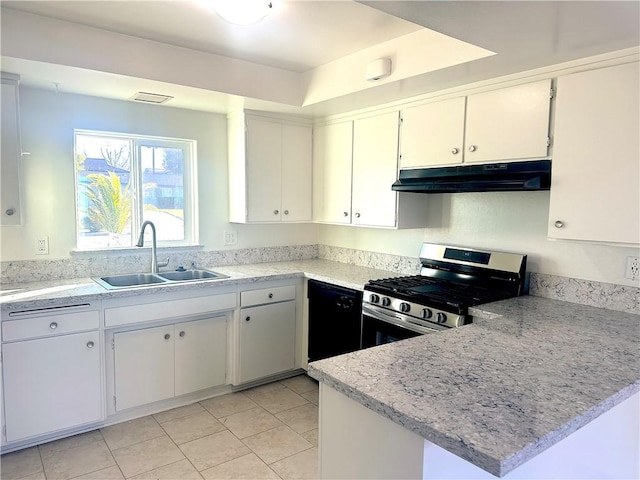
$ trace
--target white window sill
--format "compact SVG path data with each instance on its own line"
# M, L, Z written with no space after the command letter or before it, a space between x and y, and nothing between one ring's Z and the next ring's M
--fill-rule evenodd
M147 251L151 249L151 246L146 246L142 247L129 247L109 248L86 250L73 250L70 252L71 256L93 256L97 254L122 255L129 255ZM157 252L175 252L173 253L187 252L200 251L204 249L204 245L184 245L180 246L157 246Z

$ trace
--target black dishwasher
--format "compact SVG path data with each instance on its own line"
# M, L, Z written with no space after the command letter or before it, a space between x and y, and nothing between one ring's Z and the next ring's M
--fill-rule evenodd
M361 349L361 320L362 292L314 280L308 280L309 311L308 320L309 327L308 342L308 352L309 362Z

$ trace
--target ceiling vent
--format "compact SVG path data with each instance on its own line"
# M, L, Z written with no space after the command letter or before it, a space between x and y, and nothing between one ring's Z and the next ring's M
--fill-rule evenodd
M143 92L138 92L129 98L132 100L146 103L159 104L163 104L175 97L165 95Z

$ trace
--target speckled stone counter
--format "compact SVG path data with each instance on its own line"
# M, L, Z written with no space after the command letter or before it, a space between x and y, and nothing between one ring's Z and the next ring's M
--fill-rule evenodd
M54 280L46 282L33 282L14 285L3 284L0 293L0 303L3 311L37 308L109 298L137 296L153 293L180 291L192 291L204 288L210 288L300 277L312 278L361 291L368 280L397 275L397 273L320 259L306 260L217 267L211 267L210 269L228 276L222 279L156 284L148 286L108 290L88 278L68 280Z
M640 390L640 316L541 298L526 296L473 308L474 324L444 332L415 338L311 363L308 374L350 398L456 455L497 476L502 476L532 458Z

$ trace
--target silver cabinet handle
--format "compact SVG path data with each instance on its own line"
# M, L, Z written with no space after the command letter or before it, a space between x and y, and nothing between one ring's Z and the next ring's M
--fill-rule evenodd
M179 334L180 337L184 337L186 333L184 332L186 331L181 331Z
M170 334L165 334L164 337L165 341L166 340L170 339Z
M459 148L452 148L451 153L455 155L459 153L460 149L459 151Z
M288 209L287 211L286 209L284 212L285 215L288 215L289 213Z
M273 211L274 215L278 215L279 213L279 209L278 211L277 209Z
M15 211L13 208L10 208L5 211L5 212L7 216L11 216L14 215Z
M360 213L356 213L355 216L356 218L360 218L361 214L360 216Z
M251 320L250 316L247 316L245 319L246 322L249 322Z
M93 341L89 341L88 343L87 341L86 347L90 349L94 347L94 345L95 345Z
M49 326L50 329L55 330L58 326L59 325L55 322L51 322Z
M344 217L348 217L348 212L346 211L344 212L343 213Z
M477 146L475 145L470 145L469 150L471 152L475 152L477 150Z
M558 220L554 222L554 226L557 228L563 228L564 226L564 222L559 220Z

